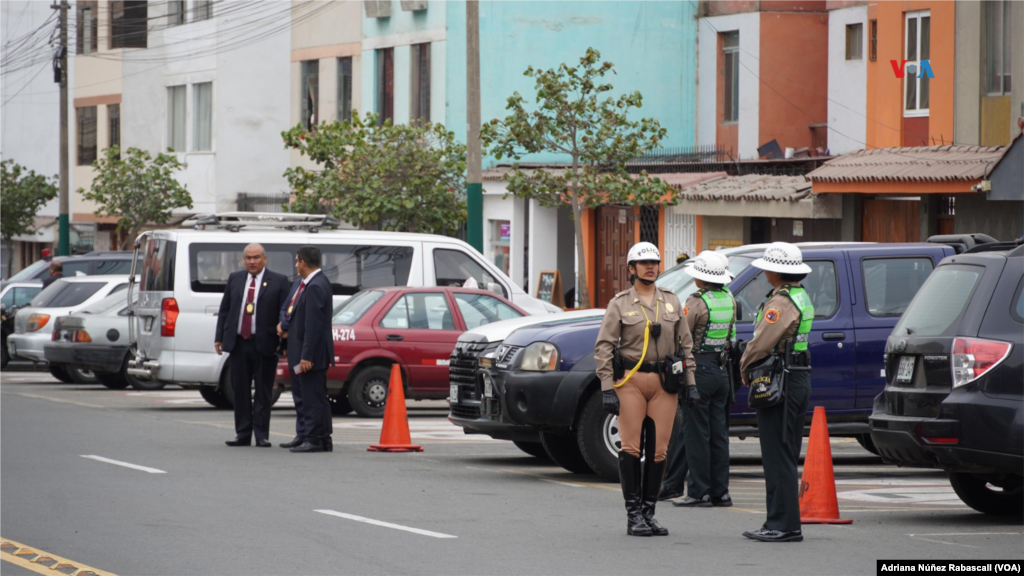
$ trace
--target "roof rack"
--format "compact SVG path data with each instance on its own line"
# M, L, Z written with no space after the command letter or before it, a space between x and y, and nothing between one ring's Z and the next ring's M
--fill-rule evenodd
M340 225L340 221L332 216L320 214L285 213L245 212L225 212L212 214L194 216L183 221L180 226L201 230L210 229L237 232L244 228L298 230L315 233L322 228L336 228Z
M1024 246L1024 242L1020 240L1015 241L1001 242L997 242L978 245L965 251L964 254L973 254L985 252L994 252L1014 250Z

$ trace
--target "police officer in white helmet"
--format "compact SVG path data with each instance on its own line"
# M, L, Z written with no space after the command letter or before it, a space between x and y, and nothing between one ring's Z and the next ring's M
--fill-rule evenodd
M627 270L633 287L615 295L609 303L596 343L595 358L606 412L617 415L622 445L619 455L619 475L627 512L627 534L636 536L667 535L668 531L653 518L665 471L667 450L678 404L678 392L697 394L694 384L692 341L678 296L654 285L660 271L661 257L657 247L643 241L630 249L627 256ZM641 434L645 436L646 459L641 467Z

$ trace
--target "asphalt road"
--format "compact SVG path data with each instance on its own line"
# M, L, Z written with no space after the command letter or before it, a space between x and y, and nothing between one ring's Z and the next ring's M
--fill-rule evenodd
M746 540L740 532L761 526L764 514L764 487L756 440L733 440L732 492L736 507L682 510L659 505L658 518L672 533L664 538L628 538L619 486L567 472L543 460L526 456L510 443L464 435L445 421L445 402L409 403L412 437L426 451L414 454L368 453L365 446L377 441L381 421L336 417L334 453L292 454L283 449L227 448L222 442L234 436L231 412L212 409L193 391L134 392L58 383L45 373L3 372L0 381L0 569L5 574L55 573L40 562L73 574L84 566L118 575L191 574L874 574L876 559L1024 559L1022 520L987 517L962 505L940 472L890 468L851 441L836 438L832 444L842 516L855 520L851 526L804 526L805 543L769 545ZM295 414L285 395L272 414L272 439L275 443L292 438Z

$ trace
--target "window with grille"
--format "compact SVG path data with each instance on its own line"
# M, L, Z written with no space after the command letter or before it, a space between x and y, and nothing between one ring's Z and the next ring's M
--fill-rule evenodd
M845 60L861 60L863 56L862 52L863 46L863 25L860 23L846 25L846 51Z
M338 58L337 99L337 105L336 120L340 122L350 121L353 108L352 99L352 57Z
M147 2L143 0L123 0L109 2L110 18L110 49L125 48L147 48Z
M411 49L412 55L412 86L411 102L412 106L411 119L430 122L430 108L431 86L430 80L431 66L430 51L432 46L428 43L412 45Z
M659 206L647 205L640 208L640 241L659 245Z
M109 129L109 146L112 147L116 146L120 147L120 104L112 104L107 106L108 121ZM120 158L120 153L118 153L118 158Z
M76 109L77 131L77 164L81 166L87 166L92 164L97 158L97 107L93 106L89 107L81 107Z
M319 94L319 60L309 60L301 62L301 100L302 104L301 115L303 126L308 130L312 130L319 122L318 108Z
M723 122L737 122L738 118L739 52L739 32L721 33L722 40L724 81L723 98Z

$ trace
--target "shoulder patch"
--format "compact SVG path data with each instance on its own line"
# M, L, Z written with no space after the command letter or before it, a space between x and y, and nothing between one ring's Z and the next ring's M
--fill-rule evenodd
M781 314L778 308L773 307L768 309L764 315L764 320L770 324L776 323L780 318Z
M683 315L687 317L688 317L689 312L689 308L686 306L684 306L683 309Z

